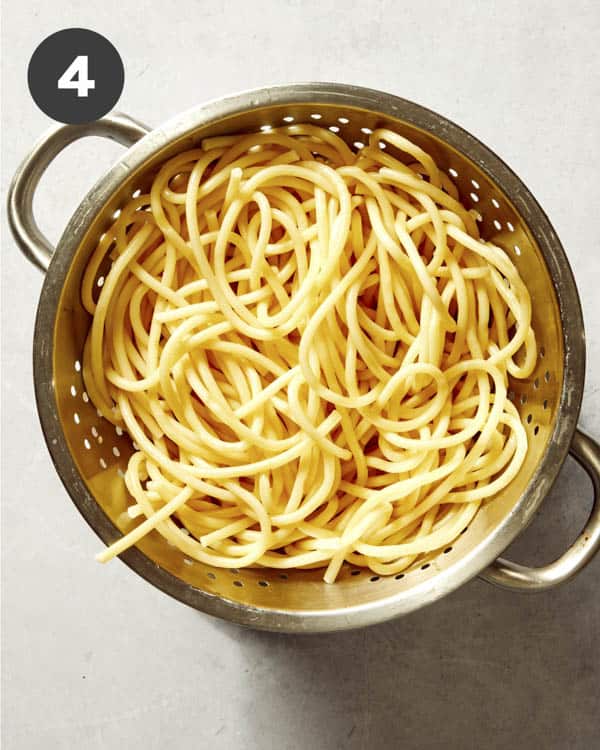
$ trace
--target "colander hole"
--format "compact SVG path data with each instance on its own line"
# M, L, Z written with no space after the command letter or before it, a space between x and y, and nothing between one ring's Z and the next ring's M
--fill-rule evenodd
M89 401L89 397L86 391L83 391L82 396L82 400L86 403L90 402Z
M496 218L493 223L495 228L499 231L502 229L502 224Z
M544 378L547 383L550 381L551 377L551 375L549 371L547 370L544 375Z
M70 389L70 394L71 392L72 397L74 397L77 395L77 391L74 385L72 385Z
M248 149L249 152L254 153L258 152L262 150L262 145L260 144L255 144Z
M279 573L279 578L283 580L288 580L288 575L284 573L280 574Z
M101 288L103 285L105 280L104 276L99 276L96 283L99 288Z
M119 426L115 426L115 431L118 436L122 436L123 435L123 431L121 427Z
M113 445L112 452L115 457L120 457L120 451L118 447Z
M376 576L378 575L370 577L370 582L376 582L380 580L380 576Z
M532 418L533 418L531 413L529 414L528 414L526 419L528 424L530 424L532 422Z
M233 574L239 574L239 569L235 568L233 568L229 571Z
M426 563L421 566L421 570L425 570L430 567L430 563Z
M472 192L470 194L471 199L475 202L479 202L479 197L476 193Z
M356 576L360 575L361 571L357 569L358 570L352 570L350 574L352 576Z
M365 144L359 141L357 141L353 143L354 147L358 150L360 150L365 147L364 146Z
M545 349L542 345L542 347L540 347L539 354L540 358L544 358L545 354Z
M472 179L471 182L472 186L477 190L481 187L480 186L478 182L474 179Z
M216 576L214 573L210 572L208 572L207 575L208 578L212 580L216 580Z
M344 125L348 124L349 123L349 119L345 117L339 117L338 120L338 122Z
M450 168L449 167L448 172L453 178L457 178L458 177L458 173L454 168Z
M333 125L329 127L329 130L335 133L338 133L340 130L341 129L337 126Z
M452 546L445 548L443 552L445 554L447 554L453 550Z
M319 113L313 113L309 116L313 119L316 120L320 120L322 117L323 116Z
M520 256L522 252L519 246L517 245L515 245L514 248L515 254L518 256Z
M137 188L132 194L132 197L135 198L139 197L141 194L141 189Z
M96 427L92 425L91 432L93 436L93 437L97 438L98 436L98 431Z
M102 418L102 413L98 408L96 411L98 417Z
M508 220L506 225L509 231L512 232L514 231L514 225L509 221Z
M461 532L460 531L461 535L466 533L468 529L468 527L465 527Z
M121 214L121 210L119 209L118 209L113 213L113 217L115 220L118 219Z
M543 403L543 408L546 410L548 407L548 401L546 398Z
M234 586L239 587L243 587L243 582L239 580L234 580L233 583Z
M75 424L79 425L80 423L80 417L78 413L76 411L73 416L74 422Z
M193 560L192 560L188 558L184 558L183 560L184 564L188 565L189 566L193 565Z
M295 122L294 121L294 117L289 115L284 117L283 116L283 121L287 123Z
M523 405L527 403L527 396L526 394L522 394L520 398L520 403Z
M492 198L491 202L493 206L497 209L501 206L500 205L496 198Z
M102 469L106 469L107 468L107 464L103 457L99 459L99 464Z
M86 449L89 450L91 449L91 444L90 442L86 437L83 442Z
M483 216L478 212L476 211L474 212L476 221L479 222L483 221Z
M387 144L385 142L381 141L379 143L379 148L383 150L384 150L387 148Z
M540 378L535 378L534 382L533 384L535 389L538 389L540 384L539 379Z
M536 425L534 428L534 435L537 436L539 432L539 425Z
M81 370L81 364L79 360L76 360L74 364L74 367L77 372L80 372Z
M258 583L259 586L264 587L268 587L269 585L269 583L265 580L259 580Z
M261 126L260 129L263 132L268 132L272 130L272 125L268 124Z
M402 579L403 578L405 574L404 573L400 573L396 575L395 574L395 579L398 580Z
M97 442L101 445L103 442L103 437L100 435L98 435L97 440Z
M373 132L372 129L371 129L367 127L362 127L361 130L361 132L368 135L372 133Z
M515 393L511 388L508 392L508 399L512 401L515 397Z

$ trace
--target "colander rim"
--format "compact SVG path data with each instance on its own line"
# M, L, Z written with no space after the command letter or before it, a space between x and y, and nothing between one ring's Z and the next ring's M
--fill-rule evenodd
M53 340L58 304L70 263L93 220L132 172L141 168L162 149L211 122L261 107L313 103L317 105L331 104L370 110L405 121L443 141L476 164L510 199L532 233L546 262L559 302L564 352L564 374L555 424L545 452L520 500L495 530L451 566L415 586L382 599L331 610L294 610L249 606L194 587L166 571L134 547L120 557L137 574L167 594L203 612L240 624L264 630L295 632L322 632L362 627L405 614L434 601L470 580L492 563L532 519L556 477L566 457L576 426L582 398L585 369L585 344L582 311L575 281L561 243L547 216L533 195L508 165L483 143L452 121L412 101L364 87L335 83L309 82L257 88L207 102L182 113L153 130L126 151L118 162L96 182L77 208L60 239L45 278L39 302L35 326L33 356L35 394L41 426L55 468L76 507L103 542L113 541L119 532L91 494L72 457L60 424L53 375Z

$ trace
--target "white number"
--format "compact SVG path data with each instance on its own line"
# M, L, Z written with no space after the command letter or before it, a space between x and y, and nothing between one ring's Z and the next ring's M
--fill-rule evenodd
M78 97L87 97L89 90L95 88L95 80L88 79L88 56L84 55L78 55L67 68L58 80L58 89L76 89Z

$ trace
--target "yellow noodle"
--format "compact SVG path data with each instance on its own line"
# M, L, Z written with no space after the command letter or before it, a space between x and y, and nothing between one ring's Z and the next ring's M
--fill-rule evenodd
M334 582L344 562L392 575L453 542L478 511L509 483L521 468L527 449L527 434L507 393L509 378L529 377L537 355L529 294L506 252L480 238L474 215L461 204L455 186L424 150L390 130L376 130L358 154L326 128L296 124L266 132L213 138L163 163L147 194L131 199L99 242L82 280L82 302L93 318L84 352L84 379L92 401L107 420L127 430L135 445L124 479L132 501L127 515L141 523L97 556L109 561L154 529L191 558L218 567L324 568L324 580Z

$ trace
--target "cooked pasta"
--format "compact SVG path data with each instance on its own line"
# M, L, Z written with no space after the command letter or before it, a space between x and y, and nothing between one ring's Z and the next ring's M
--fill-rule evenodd
M82 282L82 300L92 319L83 357L87 391L102 416L128 433L135 446L124 475L136 527L97 556L103 562L119 554L154 529L188 557L217 567L324 568L324 581L334 582L344 562L392 575L451 543L473 518L481 504L501 491L518 472L527 451L527 434L507 394L508 378L527 378L537 357L529 294L506 252L480 238L475 214L461 204L455 185L421 148L390 130L374 130L368 144L355 153L337 134L313 125L293 125L258 133L213 137L163 163L148 191L128 200L92 255ZM101 269L106 279L98 293L96 281Z

